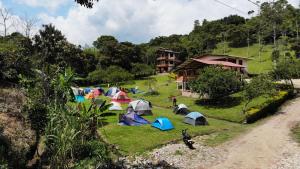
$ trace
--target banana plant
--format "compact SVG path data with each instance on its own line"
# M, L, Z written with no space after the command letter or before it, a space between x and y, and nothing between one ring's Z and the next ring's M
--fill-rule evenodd
M106 101L96 100L92 100L90 105L87 108L85 104L81 103L79 103L78 107L79 109L78 114L83 121L87 123L92 136L96 138L99 138L99 135L97 131L98 124L99 120L101 124L103 127L101 116L106 113L104 112L113 104L106 104Z

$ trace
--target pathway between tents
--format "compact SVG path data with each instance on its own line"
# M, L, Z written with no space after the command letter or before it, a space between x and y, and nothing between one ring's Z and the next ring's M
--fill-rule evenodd
M221 169L252 169L283 168L300 169L300 153L300 149L295 141L291 139L290 132L291 128L298 122L300 122L300 98L296 98L286 105L282 107L281 112L269 119L263 124L253 129L249 132L221 146L221 149L223 149L227 157L217 163L217 164L206 168Z

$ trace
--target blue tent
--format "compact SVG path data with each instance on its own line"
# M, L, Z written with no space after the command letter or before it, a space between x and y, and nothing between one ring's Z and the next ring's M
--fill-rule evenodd
M84 96L78 95L75 96L75 101L81 103L82 101L83 103L85 99Z
M159 129L163 131L174 129L174 128L171 122L168 118L164 117L160 117L158 118L152 123L152 127L158 128Z
M184 121L185 123L190 124L195 126L196 125L205 125L207 124L207 120L206 120L205 116L198 112L193 112L189 113L189 114L185 116Z
M85 88L84 91L85 94L87 94L91 92L91 88Z

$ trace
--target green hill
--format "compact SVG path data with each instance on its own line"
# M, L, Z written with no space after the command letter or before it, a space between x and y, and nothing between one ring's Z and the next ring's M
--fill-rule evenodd
M272 62L271 58L272 50L272 45L264 45L261 53L261 57L259 57L259 46L258 44L254 44L249 47L249 55L247 47L237 48L232 48L227 46L229 45L226 45L225 50L225 54L240 56L247 57L253 59L248 62L248 71L251 73L256 73L254 74L261 73L262 73L270 71L272 68ZM213 51L214 54L224 54L224 49L223 44L218 44L216 49L214 50Z

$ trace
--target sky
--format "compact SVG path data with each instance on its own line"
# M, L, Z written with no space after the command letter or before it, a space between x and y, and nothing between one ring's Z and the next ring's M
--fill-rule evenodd
M233 14L237 14L248 18L247 12L251 10L257 11L258 7L254 5L247 0L100 0L92 9L88 9L79 5L72 0L0 0L0 7L9 9L16 20L24 17L37 19L39 21L34 30L35 34L42 24L47 24L51 23L64 34L69 41L78 45L91 45L100 35L113 35L120 41L127 41L135 43L144 43L158 36L168 36L174 34L186 34L192 31L195 20L203 21L204 19L211 20L218 19ZM288 0L293 6L299 6L299 0ZM15 29L20 30L20 28L15 27Z

